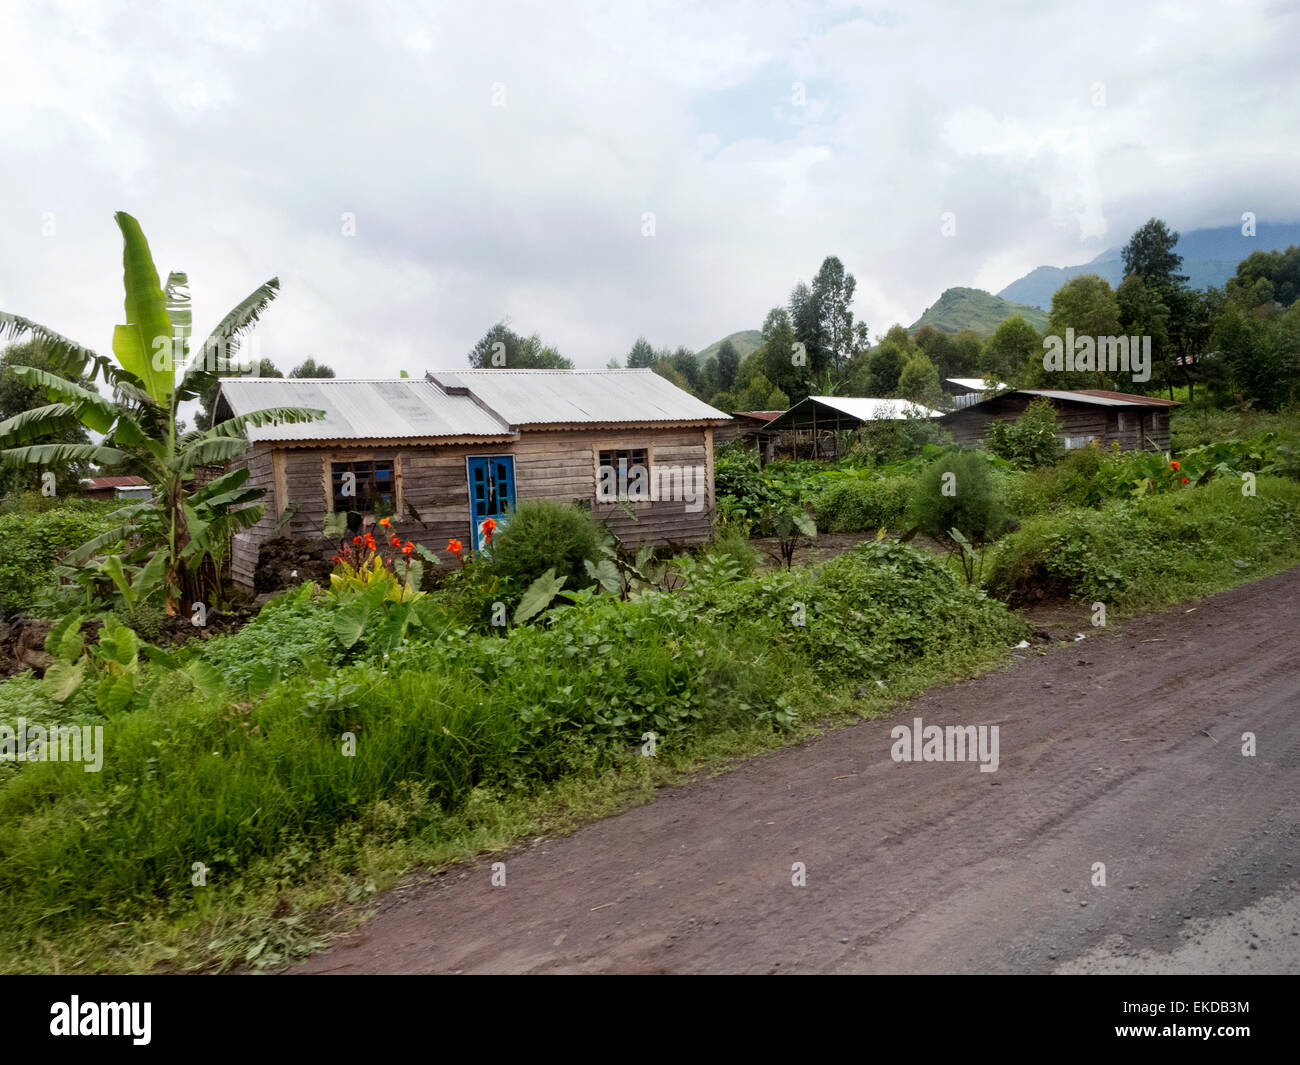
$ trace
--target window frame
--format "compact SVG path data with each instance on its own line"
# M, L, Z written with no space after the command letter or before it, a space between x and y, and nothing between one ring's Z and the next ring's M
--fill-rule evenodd
M598 441L593 444L593 481L592 498L595 506L616 506L624 504L635 506L644 506L656 501L654 498L655 484L654 442L648 440L644 443L630 444L620 442ZM614 454L612 468L617 470L618 455L626 452L629 456L629 470L632 466L631 455L637 452L644 452L648 482L646 495L640 498L622 500L618 499L610 500L601 499L599 493L602 462L602 454Z
M392 496L392 521L400 520L402 500L401 454L379 456L372 452L330 452L324 454L322 460L322 480L325 493L326 513L330 514L354 511L370 518L376 518L376 509L364 510L354 507L339 508L334 476L334 467L340 465L354 467L358 464L370 464L370 484L378 486L374 476L376 464L388 464L391 474L391 491L383 493ZM380 492L375 491L375 502L379 501ZM358 489L361 483L358 477Z

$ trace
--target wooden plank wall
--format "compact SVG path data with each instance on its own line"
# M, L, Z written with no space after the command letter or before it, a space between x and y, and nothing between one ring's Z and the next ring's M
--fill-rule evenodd
M265 493L262 499L263 515L257 524L235 536L232 541L231 556L232 579L237 586L252 588L257 559L257 546L271 534L277 513L273 490L272 456L269 448L255 444L243 455L231 462L230 469L246 467L250 470L250 476L245 486L261 488Z
M1057 404L1058 433L1063 438L1096 438L1104 448L1117 441L1122 450L1137 450L1147 448L1146 436L1154 439L1160 449L1167 450L1170 444L1168 411L1154 408L1130 408L1118 409L1062 402ZM1012 423L1022 414L1029 401L1027 397L1010 395L997 398L988 408L959 410L945 417L942 424L952 435L954 442L966 446L977 446L986 436L992 421L999 419Z
M306 539L319 538L327 512L327 462L348 459L393 459L398 493L398 512L394 517L395 532L404 539L415 541L449 559L444 550L450 538L470 544L469 497L466 460L470 455L514 455L517 499L549 498L564 502L583 501L630 547L647 542L663 546L683 546L707 541L711 535L714 504L711 435L707 429L623 429L615 430L524 430L515 443L375 449L272 448L267 444L253 445L247 457L254 484L267 490L265 515L257 525L236 537L231 564L236 583L251 588L258 544L275 535L275 522L282 508L297 498L302 503L280 534ZM603 449L650 448L654 466L702 467L705 471L703 495L692 504L683 499L632 504L635 520L620 505L595 503L597 452Z

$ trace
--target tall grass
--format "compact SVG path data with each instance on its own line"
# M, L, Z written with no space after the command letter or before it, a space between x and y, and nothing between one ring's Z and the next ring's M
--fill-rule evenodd
M312 666L255 700L236 690L206 702L176 675L159 679L148 709L110 716L104 723L106 755L101 773L62 763L30 763L0 789L0 890L7 903L3 938L10 957L31 950L37 936L59 938L89 924L140 920L150 914L190 921L215 899L301 880L326 854L337 872L378 832L438 833L440 823L482 793L517 795L633 760L649 731L661 749L688 751L736 730L771 735L796 723L793 692L838 690L861 679L936 669L954 656L991 656L1018 637L1022 625L1001 606L962 586L933 559L899 544L871 545L816 572L781 574L726 583L699 582L679 595L650 593L629 602L600 599L554 612L547 625L513 628L505 637L474 634L450 622L381 662Z

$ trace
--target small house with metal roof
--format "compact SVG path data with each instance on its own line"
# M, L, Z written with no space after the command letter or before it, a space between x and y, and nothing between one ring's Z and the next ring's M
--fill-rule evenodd
M1082 447L1095 440L1103 446L1117 444L1123 450L1153 449L1166 452L1171 446L1170 411L1179 403L1161 398L1093 389L1075 390L1022 389L1002 393L945 414L940 423L951 433L955 443L973 446L983 441L994 421L1015 422L1034 398L1047 398L1056 410L1058 437L1067 448Z
M319 539L328 515L346 513L353 528L389 516L397 535L443 554L450 539L469 547L482 546L485 521L505 525L517 500L550 499L587 505L624 543L675 546L703 542L710 537L713 515L713 431L731 419L650 370L530 370L504 369L435 371L420 379L379 380L230 378L223 380L215 408L216 421L270 407L312 408L325 412L318 420L247 428L250 449L238 461L250 469L249 485L265 489L262 520L234 537L231 566L236 585L253 588L260 545L277 535Z

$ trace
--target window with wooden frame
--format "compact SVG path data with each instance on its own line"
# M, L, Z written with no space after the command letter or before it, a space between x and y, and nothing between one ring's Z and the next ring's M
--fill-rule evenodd
M650 502L652 489L652 454L650 446L597 449L596 488L596 501L602 503L625 501L630 502Z
M364 514L393 515L397 504L395 465L394 460L355 459L330 462L331 510L335 512L355 511Z

